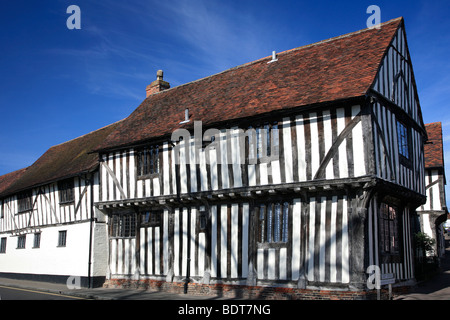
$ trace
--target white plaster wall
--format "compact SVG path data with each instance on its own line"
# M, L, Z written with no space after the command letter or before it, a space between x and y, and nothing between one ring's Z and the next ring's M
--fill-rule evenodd
M0 255L0 272L9 273L39 274L50 275L87 276L89 248L89 234L90 224L88 221L84 223L72 224L50 227L41 229L41 235L40 248L33 248L34 237L33 233L27 234L25 249L17 249L17 236L2 234L0 238L7 237L6 253ZM58 247L58 241L59 231L67 230L67 234L66 247Z

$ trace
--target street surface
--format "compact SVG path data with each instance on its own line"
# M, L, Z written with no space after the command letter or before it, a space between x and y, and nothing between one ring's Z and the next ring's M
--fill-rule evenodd
M5 286L0 285L0 300L75 300L84 299L84 298L69 296L64 294L60 294L47 292L36 290L17 288Z

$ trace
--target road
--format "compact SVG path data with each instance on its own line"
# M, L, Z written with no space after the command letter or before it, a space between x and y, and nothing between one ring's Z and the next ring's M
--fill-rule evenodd
M26 289L3 286L0 285L0 300L76 300L83 299L83 298L54 293L47 292L35 290Z

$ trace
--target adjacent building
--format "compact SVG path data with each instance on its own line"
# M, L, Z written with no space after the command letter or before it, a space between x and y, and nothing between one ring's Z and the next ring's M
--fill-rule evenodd
M114 124L86 135L51 148L29 167L0 177L0 276L56 282L68 282L73 285L90 286L102 285L105 279L105 270L107 265L106 244L106 217L94 207L94 203L98 201L99 175L97 155L87 153L102 141L113 130Z
M424 146L425 158L425 179L427 200L425 204L418 208L418 212L420 216L421 230L435 241L434 255L441 258L445 253L445 245L443 225L446 221L448 217L448 210L446 203L445 187L446 183L443 146L442 129L442 124L439 122L426 124L428 139Z

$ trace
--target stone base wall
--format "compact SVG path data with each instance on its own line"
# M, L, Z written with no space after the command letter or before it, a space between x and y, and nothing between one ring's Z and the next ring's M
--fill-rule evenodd
M157 280L150 280L110 279L105 282L104 287L109 288L121 288L136 289L181 294L205 296L205 295L231 299L273 300L377 300L377 290L363 291L324 290L314 289L301 289L280 287L260 286L251 286L220 284L208 284L190 283L186 286L183 282L169 282ZM388 299L388 290L383 288L381 291L381 299L385 300ZM407 288L400 287L393 289L394 293L400 292L404 294Z

